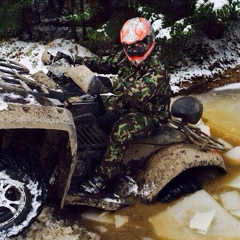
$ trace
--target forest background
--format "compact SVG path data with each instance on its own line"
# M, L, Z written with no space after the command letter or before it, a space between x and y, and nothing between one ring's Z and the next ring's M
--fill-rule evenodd
M127 0L11 0L1 0L0 15L0 40L5 41L8 39L16 38L26 42L30 41L34 42L41 41L48 44L56 38L73 39L77 43L87 48L94 53L100 56L109 56L115 54L121 47L119 40L119 30L126 20L138 16L146 17L152 24L156 33L156 38L158 42L162 47L162 53L164 62L171 74L184 67L188 67L190 62L202 66L212 73L207 77L211 77L211 83L214 76L219 78L219 73L224 75L224 81L231 81L231 79L226 80L225 76L231 74L228 70L238 71L239 67L240 52L239 45L240 41L239 36L234 33L234 37L231 36L231 32L235 32L239 28L240 12L240 0ZM204 88L209 89L216 87L205 84L209 81L203 73L201 76L191 77L195 84L191 91ZM231 52L235 51L234 57L222 56L215 62L211 60L220 52ZM231 49L225 44L221 44L220 48L214 47L227 36L230 36L227 41L231 42ZM185 88L189 89L189 79L182 80L180 84ZM222 81L219 81L218 85L223 85ZM234 76L234 80L239 79Z

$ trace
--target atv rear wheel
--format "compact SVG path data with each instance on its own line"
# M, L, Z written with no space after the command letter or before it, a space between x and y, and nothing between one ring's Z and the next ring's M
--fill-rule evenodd
M24 167L15 166L14 158L11 162L12 157L7 156L11 163L0 170L0 236L3 236L3 238L8 237L15 235L19 233L25 228L30 225L33 221L40 213L42 209L43 202L45 199L45 186L38 176L27 169L26 168L26 162Z

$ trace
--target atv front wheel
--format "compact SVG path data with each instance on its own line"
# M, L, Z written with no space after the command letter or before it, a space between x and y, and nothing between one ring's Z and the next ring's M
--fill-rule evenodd
M29 171L25 167L9 166L5 168L0 170L0 236L3 236L3 238L8 237L15 235L19 233L25 228L30 225L33 220L39 215L42 209L42 205L45 198L45 186L43 182L39 181L39 177ZM12 158L8 156L10 160Z

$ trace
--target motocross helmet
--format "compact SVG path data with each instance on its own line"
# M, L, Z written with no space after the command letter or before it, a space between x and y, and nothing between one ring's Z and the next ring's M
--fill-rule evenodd
M155 45L155 36L154 31L149 21L144 18L140 17L141 18L137 17L127 21L123 26L120 32L120 40L123 46L123 49L125 53L128 58L133 64L137 66L141 63L149 56L153 49Z

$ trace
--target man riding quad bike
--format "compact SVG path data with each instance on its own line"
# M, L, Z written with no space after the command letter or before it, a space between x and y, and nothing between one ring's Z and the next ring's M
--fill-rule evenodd
M157 95L156 100L164 99L156 105L161 116L155 115L156 108L147 102L148 114L140 113L139 123L136 119L139 112L129 110L128 115L132 117L133 123L131 130L135 131L139 128L139 136L128 141L124 142L124 156L120 155L121 164L118 168L111 181L100 180L100 187L98 193L93 194L86 191L86 185L94 183L93 187L98 186L99 179L95 169L101 168L103 159L111 152L112 140L113 136L109 135L119 122L119 117L112 113L110 118L104 106L100 95L95 92L93 97L85 93L92 89L100 91L109 89L109 85L106 86L106 80L95 75L90 69L83 65L73 67L69 65L59 76L52 71L51 78L41 75L32 75L35 82L21 75L29 73L26 68L9 60L7 63L0 59L3 66L10 65L10 69L6 70L0 81L0 94L3 106L0 113L0 234L3 238L15 235L31 224L41 211L46 201L47 194L61 209L66 205L79 205L90 206L108 210L116 210L133 204L137 201L152 202L158 199L165 202L178 198L201 188L201 178L202 168L206 172L225 172L226 170L222 157L216 150L224 150L224 146L192 125L197 123L201 117L203 109L202 105L195 97L181 97L173 103L170 114L169 109L168 82L164 82L161 89L165 94ZM138 108L140 102L128 103L128 99L124 101L131 105L130 109ZM149 79L147 72L144 79L155 87L155 82ZM143 88L140 96L144 98L148 93ZM119 91L125 93L127 86ZM166 74L160 70L164 80ZM124 128L122 121L119 130ZM128 131L131 126L126 122ZM118 151L118 144L113 150ZM141 68L141 64L134 67ZM97 178L96 184L92 181Z
M118 175L120 170L122 161L128 144L133 140L148 136L158 131L160 131L169 118L170 92L169 78L162 64L160 46L156 44L154 32L150 22L144 18L137 17L129 20L124 24L120 32L120 38L123 48L123 53L114 61L113 59L108 65L114 65L117 69L117 76L106 78L93 76L88 72L88 79L85 78L79 79L79 85L90 95L110 92L114 94L109 96L105 102L108 111L107 114L114 116L117 120L113 126L109 136L109 144L105 154L101 162L97 167L95 176L80 185L80 189L86 192L93 193L97 193L106 187L107 183ZM103 63L97 59L91 59L91 65L95 60L99 67L108 64L104 61ZM79 72L78 78L83 72L83 68L76 68L74 71ZM88 65L88 60L83 60L84 63ZM98 82L94 88L94 82Z
M81 65L66 71L65 75L69 77L77 83L86 93L91 95L103 93L114 93L105 99L104 104L108 111L101 117L99 122L104 124L111 125L109 137L109 143L106 151L101 161L97 166L95 170L95 174L86 181L80 183L80 189L86 192L96 194L100 192L107 186L110 181L116 178L124 178L125 173L122 167L122 163L127 147L133 140L137 140L146 137L162 130L170 117L169 109L170 103L170 91L169 78L166 71L162 65L161 50L160 46L155 42L155 37L153 29L149 21L144 18L137 17L129 20L124 24L120 32L120 38L123 48L123 54L110 62L102 61L98 58L88 59L83 59L81 62L88 66L97 65L99 69L107 65L114 66L117 70L117 75L109 78L97 76L88 69ZM130 186L129 178L125 178L125 182L129 182Z

